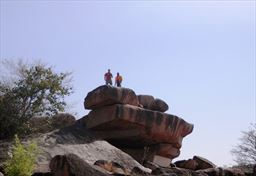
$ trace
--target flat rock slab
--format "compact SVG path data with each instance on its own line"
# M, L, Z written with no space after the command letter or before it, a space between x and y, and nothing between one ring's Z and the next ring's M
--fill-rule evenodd
M161 143L172 144L173 147L177 148L181 148L182 138L191 133L193 129L193 125L188 123L184 120L176 116L165 113L154 111L148 110L134 106L128 105L120 105L120 104L101 108L96 110L91 111L85 118L84 116L84 121L86 128L90 129L102 135L104 139L111 139L112 143L115 143L115 145L122 147L122 145L132 147L142 147L146 145L159 144Z
M115 104L128 104L136 106L140 105L139 104L138 99L134 91L130 89L126 88L116 87L107 85L103 85L95 89L88 93L84 100L84 105L85 109L96 109L105 106L107 106Z

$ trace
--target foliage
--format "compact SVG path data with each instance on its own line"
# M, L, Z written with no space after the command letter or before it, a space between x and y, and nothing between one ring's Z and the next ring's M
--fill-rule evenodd
M251 128L247 131L246 132L242 132L243 134L243 135L240 139L240 143L236 146L235 147L231 152L236 157L235 161L240 165L251 165L256 163L256 122L255 124L251 124Z
M11 137L16 133L21 134L25 134L29 132L30 128L28 121L34 116L50 116L56 114L60 111L64 111L66 106L66 102L64 100L64 96L72 94L72 86L70 86L71 78L70 79L71 73L55 73L52 68L40 63L33 64L29 65L24 63L21 61L16 64L11 65L15 69L14 75L16 75L13 80L13 74L9 75L10 79L6 81L5 79L1 78L0 81L0 122L1 120L0 129L0 139Z
M26 147L22 144L16 134L15 137L15 142L12 155L12 158L8 160L5 164L5 171L7 175L8 176L31 176L34 168L35 167L35 163L38 152L38 147L36 143L31 143Z

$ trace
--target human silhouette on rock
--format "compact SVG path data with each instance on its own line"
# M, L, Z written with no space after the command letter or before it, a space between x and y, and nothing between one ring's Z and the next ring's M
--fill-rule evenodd
M113 76L110 70L109 68L107 73L105 73L104 78L106 86L107 85L109 84L112 85L112 78Z
M115 78L115 84L117 87L121 87L122 79L123 81L121 74L120 76L119 72L117 72L117 76Z

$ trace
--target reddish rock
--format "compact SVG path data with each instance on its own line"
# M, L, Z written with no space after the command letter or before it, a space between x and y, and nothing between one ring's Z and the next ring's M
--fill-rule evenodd
M171 144L165 144L163 143L158 145L158 149L156 153L158 155L163 156L169 158L177 158L175 157L179 156L180 152L179 148L172 147L174 146Z
M87 128L93 130L97 134L101 135L103 139L107 139L112 144L119 147L129 147L136 148L158 144L164 144L159 152L160 152L162 156L174 158L179 154L179 150L181 146L183 137L191 133L193 129L193 125L189 124L184 120L176 116L168 114L155 111L152 111L129 105L122 105L118 105L108 106L90 112L87 117L83 120ZM172 151L165 152L163 151L167 151L166 148L172 149Z
M128 104L136 106L140 105L139 104L138 99L134 91L130 89L126 88L115 87L113 86L103 85L105 86L101 86L88 93L85 99L84 100L84 105L85 109L94 109L115 104Z
M202 169L215 168L216 166L215 164L208 160L202 157L198 156L194 156L193 159L195 161L198 163L196 170L197 168L197 170Z
M164 112L168 110L169 108L167 104L167 103L162 100L157 98L155 99L153 96L149 95L138 95L138 98L139 102L143 107L143 108L151 110L156 111Z
M144 107L142 108L149 109L150 109L152 105L154 102L154 97L150 95L138 95L138 99L139 103Z
M153 110L163 112L167 111L169 109L169 105L168 107L167 103L160 99L156 98L153 103L150 109Z

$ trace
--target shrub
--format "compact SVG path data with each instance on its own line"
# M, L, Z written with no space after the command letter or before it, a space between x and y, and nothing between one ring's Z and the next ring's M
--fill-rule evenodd
M64 112L67 107L67 103L64 99L65 96L71 95L73 88L70 84L72 80L71 73L65 72L58 73L54 71L54 68L41 63L27 64L21 61L9 65L7 60L3 62L0 59L0 73L2 70L7 73L4 77L0 75L0 140L12 138L16 133L20 136L29 134L31 129L28 123L31 118L37 116L47 116L49 117L58 113L59 112ZM15 71L12 75L10 70ZM7 66L10 66L11 69L9 70ZM4 66L1 66L2 62Z
M16 134L15 137L15 142L12 154L12 156L5 164L5 168L4 168L7 175L8 176L31 176L34 168L35 166L36 157L38 153L38 148L36 143L29 143L27 147L22 144Z

